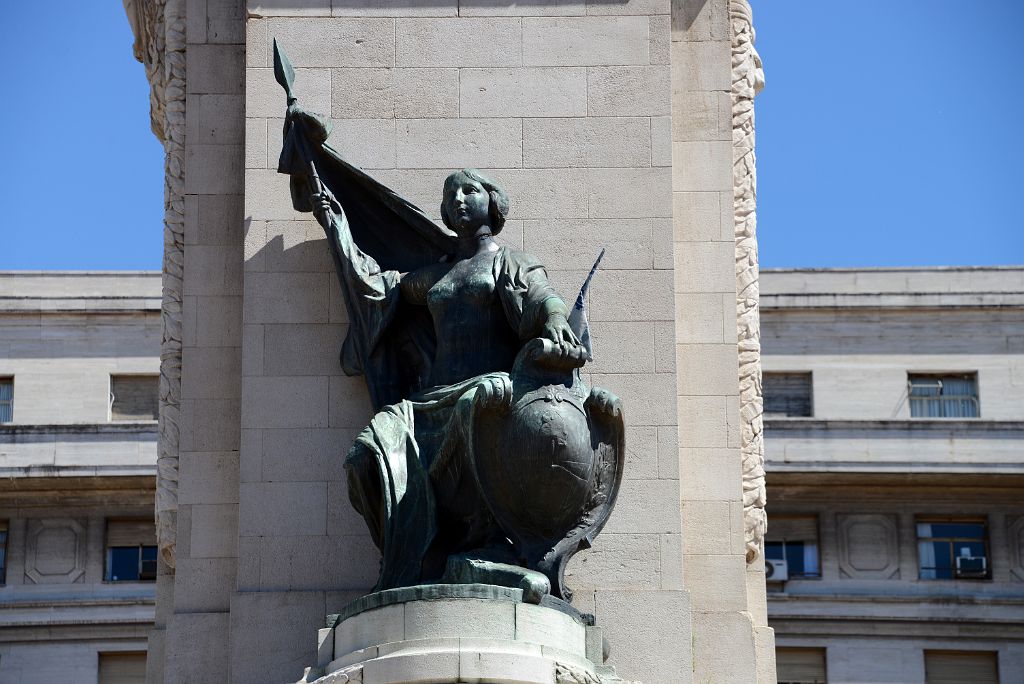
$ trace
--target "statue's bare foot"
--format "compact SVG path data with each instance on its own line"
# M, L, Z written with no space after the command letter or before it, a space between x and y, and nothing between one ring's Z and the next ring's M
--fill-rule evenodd
M510 564L473 558L474 553L451 555L447 561L445 572L441 579L441 583L466 584L490 584L518 588L523 591L523 602L539 604L543 597L551 593L551 586L547 577L540 572Z

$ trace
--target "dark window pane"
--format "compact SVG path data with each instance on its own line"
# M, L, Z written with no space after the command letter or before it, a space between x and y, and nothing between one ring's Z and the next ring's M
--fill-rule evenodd
M139 581L139 547L113 547L109 549L110 564L109 565L109 571L110 581Z
M788 569L790 575L801 575L805 574L804 561L804 542L787 542L785 543L786 549L786 558Z
M765 557L770 559L779 560L783 560L785 555L783 545L781 542L765 542Z
M146 684L146 653L122 653L99 653L99 660L98 684Z
M812 378L811 373L764 373L762 379L764 413L769 416L804 417L812 417Z
M143 546L141 553L141 570L140 579L146 581L156 580L157 570L157 546Z
M985 525L982 523L932 523L930 536L934 538L982 539L985 539Z
M974 557L980 557L985 555L985 544L981 542L954 541L953 545L954 547L953 551L957 556Z
M952 578L953 561L951 546L946 542L933 542L932 546L935 558L934 564L937 578L942 579L948 579Z
M13 380L10 378L0 378L0 423L9 423L13 421Z
M158 420L159 386L159 376L111 376L111 420Z

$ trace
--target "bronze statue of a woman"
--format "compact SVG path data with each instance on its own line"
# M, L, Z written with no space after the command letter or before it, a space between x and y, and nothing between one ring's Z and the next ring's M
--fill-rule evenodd
M495 242L509 212L509 198L497 184L472 168L454 172L444 182L440 213L447 230L431 222L423 212L345 161L328 144L329 122L298 108L291 93L291 69L283 55L275 53L275 69L289 99L279 172L291 175L293 204L299 211L312 211L326 232L348 312L349 328L341 354L344 371L365 376L376 413L348 452L345 462L352 505L362 514L383 557L377 590L435 582L483 581L522 587L529 601L547 593L570 600L562 575L570 555L589 545L609 516L621 478L624 455L621 401L607 391L585 387L579 372L589 355L569 323L569 309L549 283L543 266L533 257Z

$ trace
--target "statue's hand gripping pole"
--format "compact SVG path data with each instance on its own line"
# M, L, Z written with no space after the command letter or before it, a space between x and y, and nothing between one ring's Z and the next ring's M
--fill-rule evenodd
M297 115L297 98L294 94L293 89L295 74L293 66L275 38L273 42L275 78L285 91L286 97L286 138L290 137L295 150L303 163L307 168L306 174L311 203L318 221L327 229L330 221L327 211L341 212L340 205L320 179L314 160L315 156L310 148L309 138L302 117ZM325 198L323 204L318 203L318 198Z

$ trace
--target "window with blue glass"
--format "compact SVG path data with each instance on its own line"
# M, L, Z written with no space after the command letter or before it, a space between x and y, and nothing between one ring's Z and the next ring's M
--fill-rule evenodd
M980 416L977 376L975 372L961 374L908 374L908 392L911 416L915 418L974 418Z
M821 577L819 558L818 525L817 516L809 515L772 515L765 543L765 559L785 562L789 579Z
M0 424L13 422L13 378L9 377L4 378L0 376Z
M107 520L107 560L105 578L107 582L128 582L155 581L157 571L157 550L154 525L151 520Z
M919 518L917 522L917 532L919 555L919 578L925 580L987 579L991 577L986 519L982 518Z
M6 584L6 557L8 532L7 521L0 521L0 585Z

